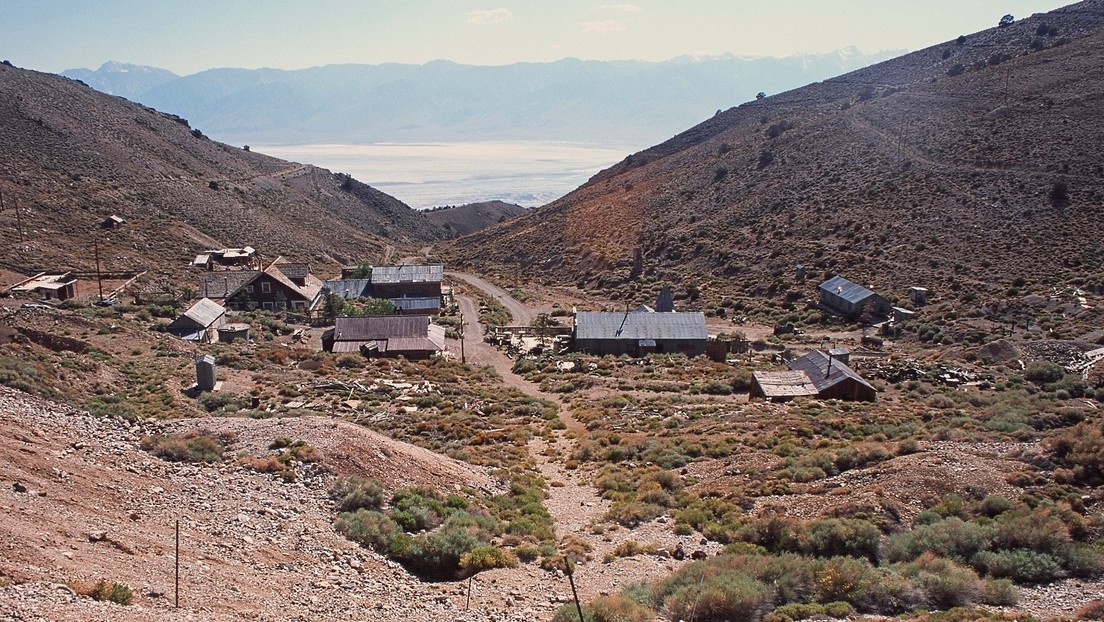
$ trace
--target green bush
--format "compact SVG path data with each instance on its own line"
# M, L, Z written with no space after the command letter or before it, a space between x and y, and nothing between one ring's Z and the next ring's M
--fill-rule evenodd
M939 556L955 560L961 563L968 563L978 552L987 548L994 532L992 527L966 522L959 518L952 517L933 524L916 526L912 531L895 534L889 538L883 551L883 557L890 562L907 562L915 559L925 552L931 552Z
M133 595L131 588L124 584L116 582L110 582L102 579L93 584L77 582L72 582L68 585L76 593L93 598L98 601L107 601L122 605L128 605L132 603Z
M1024 549L1014 550L982 551L973 558L972 565L976 568L995 578L1006 578L1018 582L1027 582L1031 583L1046 582L1058 578L1061 574L1061 560L1055 556Z
M806 529L800 545L802 552L817 557L826 557L845 556L865 558L873 563L877 561L881 534L880 530L869 522L859 519L839 519L831 518L814 521Z
M667 596L663 601L664 608L672 619L694 619L703 622L755 622L761 619L770 609L772 601L772 592L771 588L749 576L742 574L721 573L704 579L699 586L684 586Z
M461 555L459 562L459 567L465 575L469 576L485 570L497 568L512 568L518 566L518 558L512 553L492 545L483 545L476 547Z
M923 591L927 602L932 606L944 609L972 604L982 595L982 584L977 575L972 569L961 566L950 560L939 557L931 553L925 553L913 562L901 566L900 571L902 575L914 581Z
M335 525L336 530L350 540L363 546L371 548L382 554L390 554L397 545L396 539L404 535L398 525L388 517L380 512L364 509L360 509L354 512L346 512L339 515Z
M225 450L224 442L230 441L230 437L224 436L219 436L209 432L201 432L191 431L177 435L158 435L148 436L142 439L140 444L143 449L165 460L181 462L193 462L212 463L221 461Z
M374 480L370 480L357 476L350 476L339 481L336 485L333 492L338 501L336 509L340 512L354 512L361 509L378 510L383 506L383 490L381 484Z

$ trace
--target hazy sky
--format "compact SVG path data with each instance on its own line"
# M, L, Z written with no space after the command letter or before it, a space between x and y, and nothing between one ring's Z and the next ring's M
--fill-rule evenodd
M854 46L867 53L885 50L914 50L993 26L1008 12L1020 18L1068 4L1065 0L634 0L628 2L587 0L0 0L0 56L18 66L50 72L79 67L94 68L109 60L162 67L183 75L215 67L273 67L291 69L338 63L422 63L439 58L483 66L565 58L665 60L679 55L732 53L747 56L776 56L829 51Z

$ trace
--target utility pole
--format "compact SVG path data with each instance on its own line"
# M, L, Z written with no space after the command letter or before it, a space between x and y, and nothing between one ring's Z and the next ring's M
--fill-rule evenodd
M102 303L104 299L102 285L102 279L98 246L98 236L94 235L94 253L95 257L96 271L99 295L99 299Z
M460 313L460 328L459 332L460 336L461 353L462 359L462 364L466 364L465 343L465 338L466 328L462 311Z

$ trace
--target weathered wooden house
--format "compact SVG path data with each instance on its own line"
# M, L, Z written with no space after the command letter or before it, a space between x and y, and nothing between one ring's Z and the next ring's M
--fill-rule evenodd
M218 268L256 268L258 260L257 251L252 247L246 246L241 248L232 248L207 250L196 255L192 262L193 267L205 270L214 270Z
M836 399L854 401L875 401L877 390L845 363L819 350L814 350L803 356L788 362L788 367L792 370L806 373L816 388L818 397L825 399Z
M202 298L176 319L168 325L167 332L187 341L207 342L218 341L218 334L217 330L225 324L226 309L222 306L207 298Z
M891 307L889 301L882 296L866 288L837 275L819 285L820 301L823 306L849 317L858 317L869 307L874 313L885 314L890 313Z
M428 316L401 316L336 317L334 328L325 331L322 336L322 350L330 352L358 352L367 356L390 357L402 356L409 359L425 359L445 350L445 327L432 324Z
M216 271L205 273L201 279L199 295L221 302L226 306L238 310L250 310L257 309L273 311L291 310L300 313L311 314L319 307L322 299L323 282L312 274L308 264L281 261L280 257L263 270Z
M651 353L681 353L691 357L705 353L708 336L704 316L701 312L678 313L630 312L580 312L575 315L573 338L573 347L576 351L602 355L609 354L638 356Z
M750 396L776 401L787 401L796 397L817 397L823 399L837 399L849 401L875 401L877 391L843 361L818 350L814 350L806 355L788 362L789 371L773 372L754 372Z

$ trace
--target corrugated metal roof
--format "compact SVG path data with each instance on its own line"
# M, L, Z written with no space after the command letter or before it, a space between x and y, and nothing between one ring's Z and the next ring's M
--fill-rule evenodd
M395 265L373 266L371 280L373 284L385 284L411 282L440 282L443 278L443 265L410 265Z
M603 339L607 340L626 339L636 341L649 339L656 340L708 340L708 334L703 313L698 312L668 313L578 312L575 321L575 338L584 340Z
M441 297L403 297L401 298L392 298L388 300L398 309L406 311L418 311L439 309L441 306Z
M785 371L781 372L757 371L752 373L755 381L767 398L813 396L817 395L818 391L811 379L804 371Z
M426 316L369 316L367 317L336 317L334 337L335 342L346 341L360 341L383 340L405 337L427 338L430 319Z
M828 355L818 350L814 350L806 355L788 362L790 369L796 371L801 371L807 374L819 392L823 391L848 378L852 379L874 390L872 386L848 366L838 359L830 359Z
M184 316L190 319L198 325L205 328L209 327L225 314L226 309L220 305L207 298L203 298L197 302L184 313Z
M819 289L833 294L840 297L850 303L859 303L875 294L870 290L857 284L851 282L841 276L837 275L819 285Z
M345 299L352 299L370 296L371 281L368 279L332 279L325 282L324 287L331 292L340 296Z

